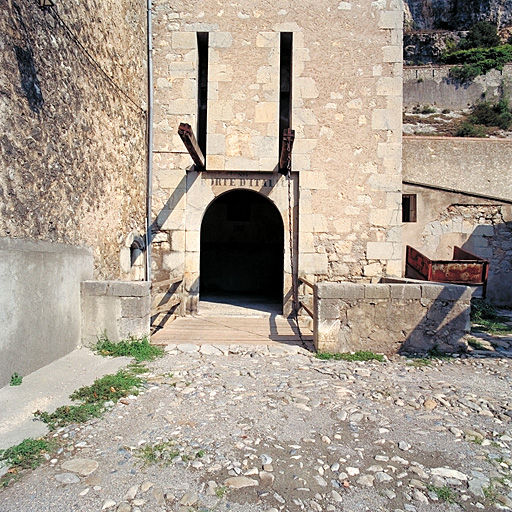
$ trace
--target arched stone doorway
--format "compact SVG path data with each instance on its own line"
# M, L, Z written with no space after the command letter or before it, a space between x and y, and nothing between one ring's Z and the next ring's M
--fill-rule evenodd
M205 212L201 225L200 252L200 295L201 299L213 296L220 297L242 297L255 298L272 301L282 301L284 261L284 227L280 212L271 201L259 193L248 190L234 190L222 194L213 201Z

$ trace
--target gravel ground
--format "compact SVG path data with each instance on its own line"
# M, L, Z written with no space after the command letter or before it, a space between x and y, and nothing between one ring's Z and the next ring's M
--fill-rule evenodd
M113 405L103 417L80 426L71 426L52 434L63 444L60 453L0 492L0 511L63 511L178 512L221 511L244 512L311 511L443 511L512 510L511 452L512 440L512 409L510 359L471 357L424 361L397 357L383 363L320 361L304 349L293 347L215 347L203 345L200 353L197 347L169 347L165 357L149 364L148 382L140 394Z

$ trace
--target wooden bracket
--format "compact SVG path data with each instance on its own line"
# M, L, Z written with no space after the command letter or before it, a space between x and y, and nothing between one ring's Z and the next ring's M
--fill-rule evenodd
M290 128L283 130L283 137L282 141L281 152L279 162L279 173L286 175L291 171L291 156L295 135L295 131Z
M186 123L180 123L178 130L178 133L195 164L199 171L203 171L206 170L205 159L190 125Z

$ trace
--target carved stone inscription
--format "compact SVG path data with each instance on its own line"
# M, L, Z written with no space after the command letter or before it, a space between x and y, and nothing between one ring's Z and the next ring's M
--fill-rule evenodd
M211 172L202 173L202 180L209 184L212 188L220 187L224 189L241 188L254 190L262 192L265 188L268 193L269 191L277 186L286 186L286 179L276 174L278 173L225 172L215 173Z

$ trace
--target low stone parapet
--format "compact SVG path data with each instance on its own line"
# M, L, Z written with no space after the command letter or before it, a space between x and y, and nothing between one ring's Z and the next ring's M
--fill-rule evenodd
M150 311L151 303L149 282L135 281L83 281L81 285L82 331L82 343L87 346L94 344L100 336L106 336L110 341L115 342L132 337L139 338L149 335L150 329Z
M467 347L464 337L470 330L470 311L471 289L465 286L432 283L404 282L370 284L362 283L338 283L322 282L315 286L315 308L314 336L315 346L318 351L337 353L365 350L388 354L399 353L426 353L433 350L449 353L463 352Z

